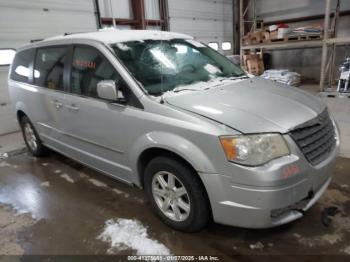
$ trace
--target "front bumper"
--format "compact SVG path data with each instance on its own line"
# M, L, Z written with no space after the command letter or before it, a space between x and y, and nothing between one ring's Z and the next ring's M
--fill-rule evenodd
M217 174L210 174L200 173L201 178L207 190L212 210L214 221L221 224L250 228L266 228L278 226L295 220L303 216L303 212L307 210L316 203L327 188L331 181L331 176L335 163L339 148L339 142L333 151L325 161L316 166L310 165L304 157L289 157L285 159L276 160L276 163L272 163L269 168L244 168L240 167L234 168L232 176ZM280 175L280 180L275 180L276 184L269 186L254 186L238 184L234 178L243 173L246 177L251 171L251 175L257 177L272 177L275 179ZM299 173L287 179L283 178L283 173L284 167L292 164L299 167ZM294 154L301 156L302 154L295 149Z

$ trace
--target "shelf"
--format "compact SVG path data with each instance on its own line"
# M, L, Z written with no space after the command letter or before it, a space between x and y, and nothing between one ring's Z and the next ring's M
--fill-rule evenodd
M331 44L342 45L350 44L350 37L339 37L335 38L330 38L326 40L327 44Z
M322 92L325 88L325 83L328 78L330 84L333 80L331 70L336 67L334 63L335 50L334 46L350 45L350 37L339 37L331 38L330 31L332 29L337 30L336 23L339 14L340 4L340 0L336 0L336 5L337 7L333 14L331 11L332 0L324 0L325 4L324 21L324 38L325 39L292 41L285 41L265 43L243 46L243 38L245 35L245 17L252 2L255 11L255 4L256 0L240 0L239 5L240 38L240 52L241 58L243 60L244 50L253 50L255 49L278 50L312 48L322 48L320 81L320 89ZM256 24L257 18L254 10L253 25L252 30ZM330 27L331 17L334 17L332 28ZM247 3L246 7L244 10L244 3ZM332 52L327 52L329 48Z
M293 41L287 42L279 41L281 42L264 43L252 45L247 45L242 47L242 50L259 49L278 49L309 48L322 47L323 41L324 40L307 40L303 41ZM331 38L327 40L326 41L327 44L331 44L342 45L350 44L350 37L342 37L340 38Z
M242 50L259 49L280 49L305 48L309 48L322 47L323 41L321 40L306 40L304 41L300 41L286 42L280 41L282 42L262 43L263 44L250 45L242 46Z

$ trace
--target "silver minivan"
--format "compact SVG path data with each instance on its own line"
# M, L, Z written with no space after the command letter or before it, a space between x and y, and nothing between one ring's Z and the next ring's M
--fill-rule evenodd
M278 226L300 218L318 199L330 184L332 171L340 143L338 129L323 102L318 98L299 89L249 75L216 51L186 35L157 31L103 30L98 32L65 35L33 43L18 50L11 68L9 78L9 92L29 151L36 157L44 155L48 148L52 149L103 173L144 189L156 214L168 225L178 230L193 232L201 229L211 220L222 224L251 228L264 228Z

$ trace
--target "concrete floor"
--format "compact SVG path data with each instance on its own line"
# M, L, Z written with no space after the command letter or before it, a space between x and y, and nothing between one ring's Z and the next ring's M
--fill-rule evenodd
M152 212L143 192L107 177L55 153L43 159L37 159L25 153L19 153L0 160L0 254L106 254L110 247L110 244L97 239L104 227L106 221L110 219L126 218L140 221L147 229L149 237L167 247L172 254L205 254L218 255L225 261L241 255L267 254L288 256L309 254L322 255L350 254L350 160L343 158L338 159L333 181L328 190L318 203L301 219L293 223L278 228L266 230L251 230L212 224L200 233L188 234L177 232L164 225ZM336 206L340 211L334 218L329 227L324 226L321 221L321 214L324 208ZM121 247L109 251L115 254L135 254L135 250L129 248Z

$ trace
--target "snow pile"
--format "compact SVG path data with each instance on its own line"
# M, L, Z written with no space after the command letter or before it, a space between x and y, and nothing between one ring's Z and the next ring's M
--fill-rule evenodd
M111 243L111 248L107 251L112 252L113 248L117 248L122 249L126 247L136 250L137 255L170 255L170 251L167 247L155 240L150 239L148 235L147 230L139 221L128 219L122 219L112 220L112 219L107 221L104 230L98 237L98 239Z
M263 242L262 244L259 240L258 242L254 244L250 244L250 249L263 249L264 247Z
M2 153L4 154L0 153L0 160L3 160L8 158L8 154L6 153Z
M42 182L40 185L40 186L45 187L50 187L50 182L48 181L44 181L46 182Z
M107 187L107 184L104 183L98 180L92 178L87 180L89 181L89 182L98 187Z
M299 86L301 82L301 75L295 72L292 72L288 70L284 69L280 70L266 70L261 76L261 77L281 83L293 86Z
M59 176L64 179L68 182L70 183L74 183L74 180L67 174L65 173Z

